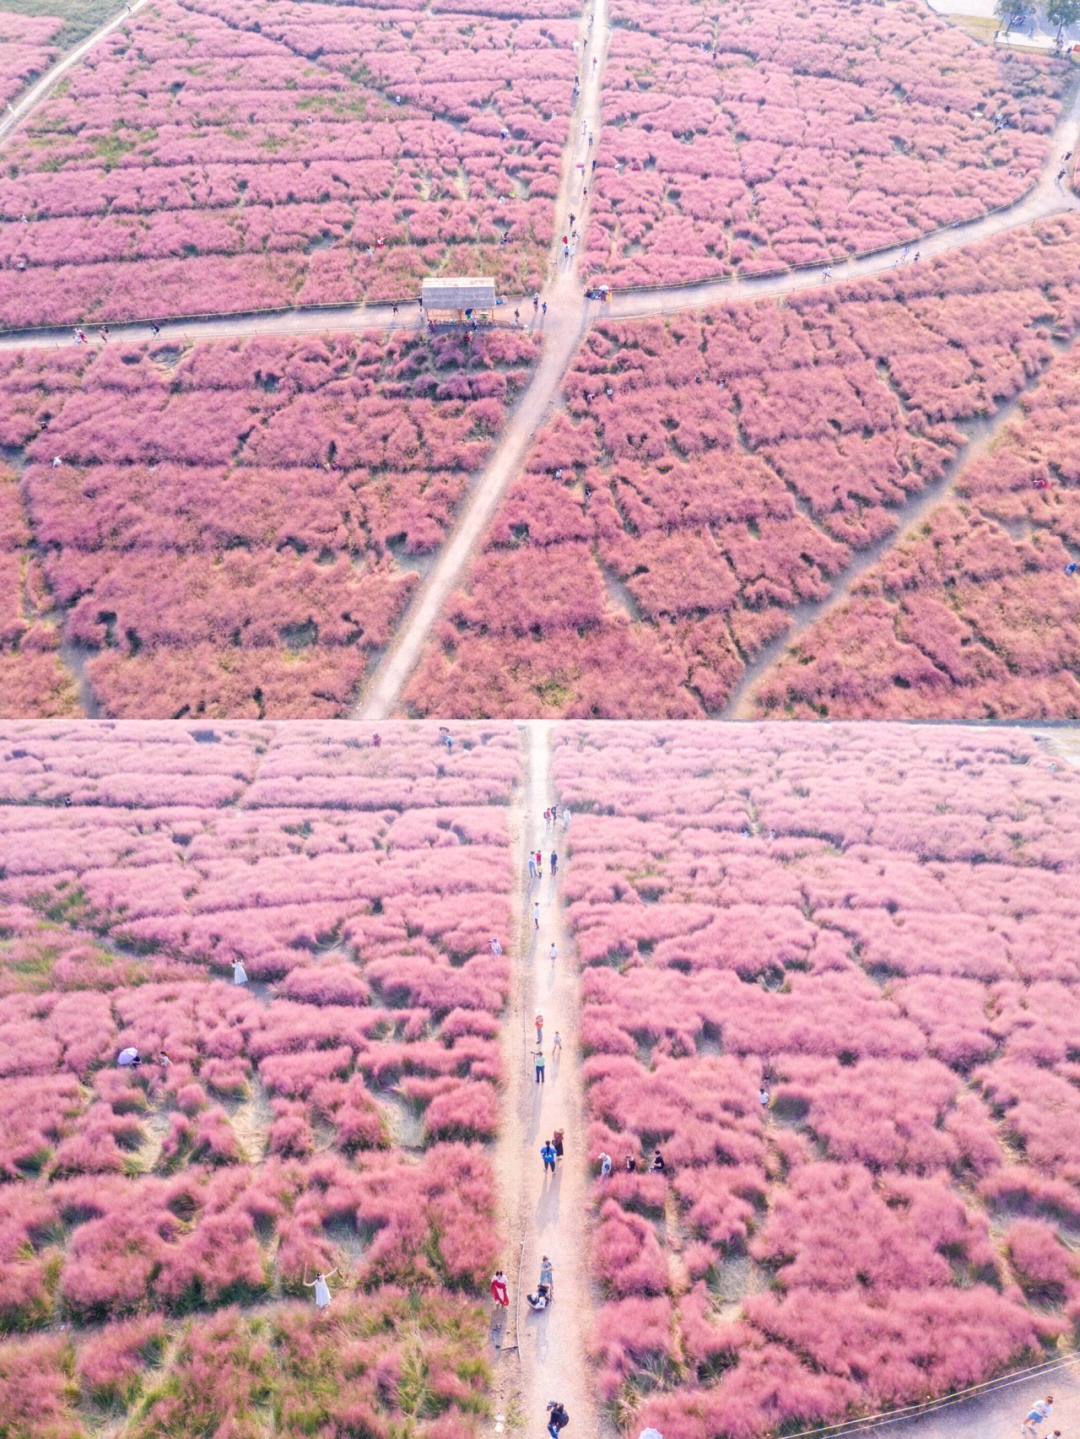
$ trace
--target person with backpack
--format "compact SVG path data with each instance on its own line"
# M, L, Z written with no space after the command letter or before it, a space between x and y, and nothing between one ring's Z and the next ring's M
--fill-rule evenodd
M551 1140L547 1139L541 1147L540 1152L543 1161L545 1174L549 1171L554 1175L556 1168L556 1164L557 1152Z
M552 1401L547 1404L547 1414L548 1418L547 1427L551 1439L559 1439L560 1432L569 1422L569 1417L562 1403L557 1401Z

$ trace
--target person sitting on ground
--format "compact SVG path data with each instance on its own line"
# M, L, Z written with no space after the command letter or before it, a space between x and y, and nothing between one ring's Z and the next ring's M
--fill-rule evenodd
M547 1308L551 1301L550 1292L547 1285L539 1284L536 1291L527 1295L527 1301L533 1310L541 1311Z
M123 1067L138 1067L141 1063L141 1056L137 1048L133 1047L127 1047L118 1053L117 1062L118 1066Z
M658 1147L654 1154L651 1168L654 1173L666 1173L666 1165L661 1152Z

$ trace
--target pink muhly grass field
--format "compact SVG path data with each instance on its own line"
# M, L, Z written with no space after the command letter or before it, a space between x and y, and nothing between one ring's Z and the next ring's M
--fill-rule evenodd
M988 452L976 457L958 478L954 494L935 507L917 532L910 532L861 575L849 598L807 631L766 677L754 699L759 716L824 714L854 718L904 717L1073 718L1080 716L1080 629L1077 617L1078 572L1067 572L1080 554L1080 515L1075 498L1080 469L1080 408L1076 396L1079 363L1072 350L1057 357L1027 392ZM846 657L860 652L858 680L853 683Z
M5 106L16 99L31 82L48 69L57 54L56 47L51 43L65 24L62 20L49 15L35 16L2 11L0 15L0 44L4 57L4 72L0 79L0 105Z
M1067 81L1067 66L1060 61L995 52L915 3L876 7L842 5L835 0L799 0L779 11L739 2L707 16L696 4L617 0L604 78L602 128L591 158L591 214L584 255L586 274L620 285L671 285L734 273L752 275L887 247L1010 204L1028 191L1047 156L1048 140Z
M499 1255L494 1174L484 1143L494 1137L503 1072L498 1023L509 991L508 957L490 953L492 932L509 941L511 866L506 806L521 776L520 739L508 727L460 728L451 754L433 726L393 726L376 746L371 728L145 725L102 731L71 723L46 730L24 725L1 736L3 804L0 808L0 1181L0 1413L23 1416L16 1389L31 1384L37 1405L18 1432L39 1439L81 1434L78 1410L139 1409L146 1434L239 1422L256 1391L290 1412L383 1434L406 1413L397 1378L415 1369L424 1376L419 1433L469 1439L484 1409L486 1316L481 1300ZM304 1279L337 1267L330 1309L317 1317ZM117 1053L131 1044L145 1057L140 1070L117 1068ZM312 1363L334 1376L311 1400ZM232 960L242 961L250 983L232 983Z
M727 715L742 682L796 623L806 624L794 649L769 663L747 699L762 716L982 717L1080 714L1077 577L1064 574L1080 538L1069 481L1076 362L1054 344L1077 330L1080 227L1072 215L851 284L657 320L598 320L583 341L565 382L566 407L538 433L521 476L511 485L459 590L452 595L404 694L408 713L630 719ZM912 534L907 502L939 491L965 453L963 422L991 419L1023 392L1027 421L1012 419L999 446L958 476L964 510L944 498L930 513L931 534ZM1031 538L1013 539L1005 524L1032 526Z
M4 436L26 459L21 488L0 472L0 503L10 512L6 550L0 551L1 665L27 669L26 683L2 701L13 713L70 713L77 703L70 677L64 701L42 690L41 661L63 672L53 651L62 639L79 649L91 694L105 713L123 716L327 717L347 712L374 651L387 643L417 581L418 559L438 549L535 356L537 347L526 336L496 330L467 347L458 334L209 343L182 354L171 348L118 347L24 358L0 361L0 395L13 398ZM20 592L31 589L39 619L28 625Z
M589 1153L609 1152L616 1171L595 1185L591 1267L605 1297L592 1340L602 1394L618 1427L632 1433L651 1422L667 1436L719 1432L755 1439L782 1426L830 1422L943 1394L1051 1353L1080 1315L1080 1268L1072 1247L1080 1160L1075 1038L1080 1017L1080 779L1033 735L1010 730L844 726L620 726L592 723L557 730L554 765L557 799L572 812L564 886L581 972ZM659 1145L669 1169L664 1177L642 1171Z
M539 284L550 236L574 70L575 12L548 5L544 21L490 13L464 37L459 17L405 4L398 22L387 27L376 10L294 0L164 3L138 13L86 56L5 143L8 169L0 202L0 324L11 326L133 320L414 298L422 276L440 272L493 274L501 291L520 292ZM45 52L18 44L11 83L19 88ZM0 41L30 22L4 17Z

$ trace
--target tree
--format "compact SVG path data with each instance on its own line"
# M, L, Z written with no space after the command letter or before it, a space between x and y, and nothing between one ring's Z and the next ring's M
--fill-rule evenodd
M1067 26L1080 21L1080 0L1046 0L1045 9L1045 14L1048 21L1057 26L1057 36L1060 43L1063 29Z

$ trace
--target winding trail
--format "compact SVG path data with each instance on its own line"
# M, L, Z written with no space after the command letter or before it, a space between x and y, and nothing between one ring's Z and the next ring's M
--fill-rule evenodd
M149 0L131 0L130 4L111 20L105 23L54 64L45 74L28 88L16 103L8 107L0 124L0 144L19 124L52 90L68 71L81 61L87 53L121 26L147 4Z

